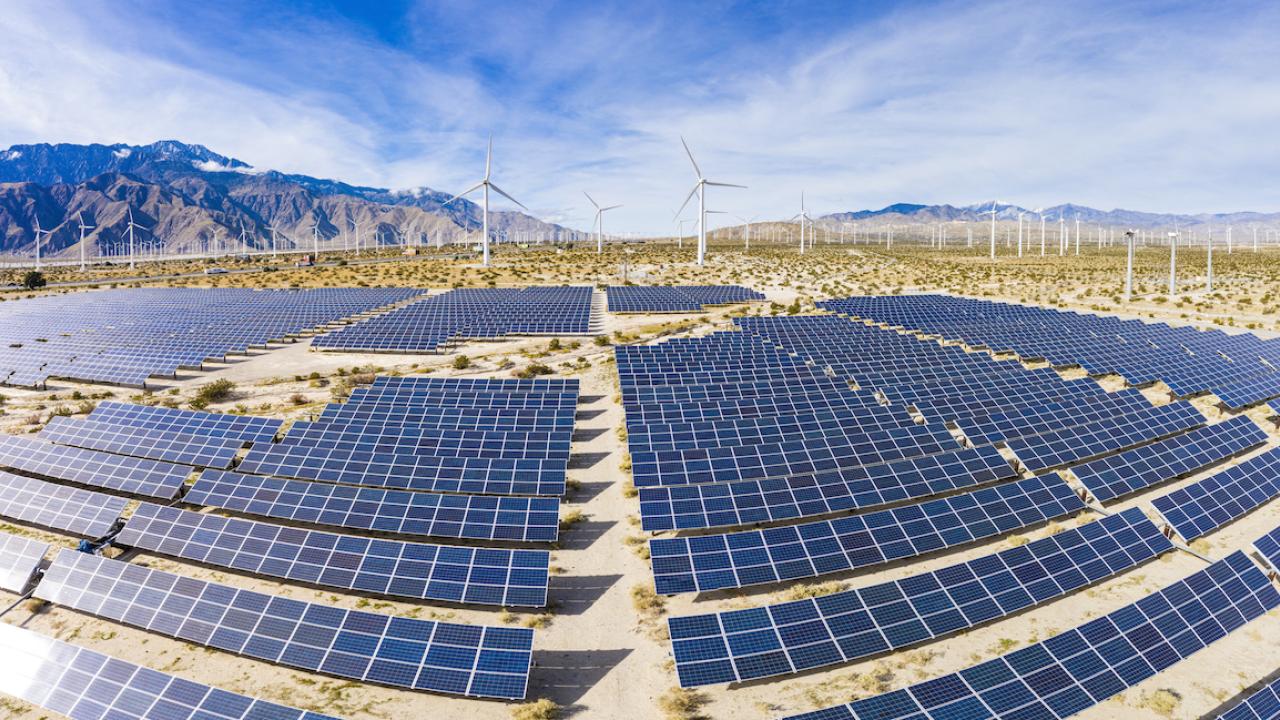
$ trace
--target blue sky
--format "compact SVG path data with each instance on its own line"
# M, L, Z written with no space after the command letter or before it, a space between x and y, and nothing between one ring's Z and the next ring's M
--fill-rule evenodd
M585 227L591 221L584 189L603 203L625 205L610 216L611 231L666 232L694 177L678 141L683 133L708 177L751 187L713 192L708 205L737 215L781 218L796 213L802 188L812 212L833 212L909 201L967 204L994 198L1031 207L1067 202L1158 211L1277 210L1280 112L1280 5L1259 3L797 2L332 2L16 2L0 18L0 145L27 142L146 142L170 138L200 143L254 165L394 188L463 189L480 176L487 133L495 137L495 180L543 218Z

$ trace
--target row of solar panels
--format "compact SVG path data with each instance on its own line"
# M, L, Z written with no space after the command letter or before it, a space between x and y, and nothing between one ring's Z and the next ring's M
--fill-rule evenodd
M1160 379L1177 395L1184 397L1206 392L1215 394L1230 409L1240 409L1280 396L1280 340L1262 340L1250 333L1234 334L1107 317L972 299L925 295L889 297L857 297L823 302L820 306L836 312L1000 350L1012 351L1025 358L1045 358L1055 365L1080 365L1092 374L1118 374L1136 386Z
M144 386L150 376L173 376L179 368L199 368L205 360L214 359L308 331L407 300L424 291L404 288L369 288L255 291L232 289L151 289L105 290L101 291L17 300L0 307L0 384L42 388L48 378Z
M609 312L622 313L651 313L700 312L710 305L721 305L766 300L763 294L738 285L719 285L641 286L627 285L623 286L608 286L607 291L607 308Z
M313 340L311 347L324 350L349 350L391 352L431 352L454 341L481 338L498 338L509 335L587 334L592 331L592 287L529 287L521 289L457 289L421 298L405 306Z

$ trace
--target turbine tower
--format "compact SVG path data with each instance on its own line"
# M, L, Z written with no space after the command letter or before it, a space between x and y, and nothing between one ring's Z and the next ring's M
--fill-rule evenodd
M86 269L85 244L86 236L86 230L92 230L95 226L85 226L82 211L78 215L78 221L80 229L80 269L83 273Z
M1177 246L1179 234L1175 224L1175 230L1168 233L1170 248L1170 272L1168 288L1169 299L1172 301L1176 291L1176 264Z
M49 230L42 230L37 216L35 219L35 232L36 236L35 255L35 269L38 270L41 268L41 235L51 236L53 231ZM1256 229L1255 231L1255 250L1256 248Z
M129 235L129 269L135 269L135 241L134 232L135 228L142 229L142 226L135 224L131 208L128 208L128 222L127 227Z
M744 224L744 251L749 251L751 231L751 225L759 216L753 216L749 219L745 219L740 216L735 216L735 218Z
M490 181L491 178L492 137L490 134L486 158L484 178L468 189L450 199L444 205L446 206L467 195L479 189L483 189L482 216L482 267L488 267L490 263L489 212L489 194L491 190L506 198L528 212L528 208Z
M726 183L709 181L704 177L685 140L681 136L681 141L695 171L696 183L675 215L678 217L696 193L699 200L699 208L698 221L699 233L697 253L697 265L701 266L705 264L706 244L706 204L705 187L710 186L745 188L746 186Z
M1125 233L1127 240L1127 258L1125 288L1125 298L1126 304L1132 300L1133 280L1134 248L1135 238L1137 231L1133 229L1129 229Z
M807 213L804 197L804 192L802 189L801 194L801 212L791 218L793 221L799 218L800 224L800 253L803 254L805 249L805 230L806 224L811 222ZM810 240L811 247L814 243L812 236Z
M594 222L597 232L597 254L602 254L603 250L603 214L607 211L622 207L622 205L615 205L604 207L599 206L589 194L584 191L584 194L595 208L596 212Z
M997 201L993 201L991 210L987 211L991 216L990 243L990 259L994 262L996 259L996 226L997 212Z

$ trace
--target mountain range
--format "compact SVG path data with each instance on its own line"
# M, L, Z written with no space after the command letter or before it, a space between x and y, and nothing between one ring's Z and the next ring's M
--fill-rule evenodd
M1106 211L1070 203L1044 208L1032 209L1005 203L988 201L967 206L910 204L904 203L890 205L878 210L863 210L822 215L819 220L833 223L848 222L871 222L875 224L900 224L954 222L990 222L990 212L994 206L998 222L1017 221L1021 213L1025 222L1037 222L1041 214L1050 223L1056 224L1061 217L1071 224L1078 218L1082 224L1129 228L1160 228L1208 226L1224 227L1229 226L1274 225L1280 222L1280 213L1239 212L1211 214L1188 214L1154 213L1120 209Z
M451 239L460 228L478 229L482 212L477 204L462 199L445 206L451 195L427 188L400 191L351 185L334 180L256 170L241 160L221 155L201 146L163 140L146 146L51 144L15 145L0 153L0 255L33 256L37 227L49 233L40 246L45 257L78 255L81 217L90 228L85 237L89 257L119 249L126 240L131 211L138 243L162 237L171 252L198 252L219 236L233 240L243 237L250 248L269 249L273 226L279 235L279 249L312 247L314 225L323 240L354 243L353 223L358 223L363 244L432 241L438 232ZM518 212L491 212L491 226L497 230L552 234L565 229Z

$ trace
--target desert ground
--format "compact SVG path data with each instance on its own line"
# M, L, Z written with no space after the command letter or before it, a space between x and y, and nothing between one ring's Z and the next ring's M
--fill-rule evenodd
M1124 256L1121 248L1087 248L1081 256L1003 258L994 265L978 250L821 243L801 256L794 246L763 245L744 252L737 241L713 243L706 268L693 265L691 243L608 248L606 253L533 247L500 251L493 268L479 268L471 259L431 254L397 260L389 251L372 263L353 257L311 268L245 262L259 272L174 277L206 266L195 262L149 266L132 274L125 268L51 269L47 279L105 287L141 284L230 287L411 286L432 288L574 284L740 283L767 294L767 302L716 308L698 315L604 315L607 345L588 337L528 338L466 343L439 355L313 353L306 341L283 344L140 389L54 382L42 392L5 388L0 428L11 433L37 432L55 414L87 414L101 398L185 407L203 385L226 378L235 391L207 409L304 420L375 374L431 374L464 377L506 377L535 361L582 382L560 541L553 551L550 602L543 614L393 601L275 582L141 553L128 558L135 563L290 597L399 615L488 624L517 624L538 628L527 703L519 705L408 692L299 672L185 643L32 601L22 603L2 620L217 687L346 718L458 718L463 720L572 718L769 718L823 707L902 687L962 668L1082 624L1204 567L1205 561L1181 549L1091 588L996 622L903 652L801 676L691 692L678 690L666 634L666 616L753 606L882 582L977 557L1099 517L1093 513L915 561L813 582L668 598L654 596L629 468L618 385L610 344L641 343L732 328L733 315L814 313L813 301L856 294L942 292L1275 336L1280 330L1280 251L1214 253L1214 290L1207 292L1204 251L1182 250L1181 289L1166 297L1167 249L1139 249L1135 302L1122 303ZM1280 613L1273 612L1186 661L1078 716L1091 719L1202 718L1249 687L1280 672ZM1194 545L1198 554L1219 559L1280 524L1280 502L1274 501ZM1136 506L1150 511L1150 499L1222 469L1217 468L1108 505L1109 512ZM47 712L0 698L0 715L26 720L47 717ZM70 547L75 541L37 528L6 524L3 530ZM1280 433L1265 407L1248 412L1280 445ZM1212 419L1226 419L1211 397L1195 401ZM1158 385L1143 391L1155 402L1169 402L1168 391ZM455 358L466 355L471 365L456 370ZM32 294L10 290L5 300ZM16 599L0 591L0 605Z

